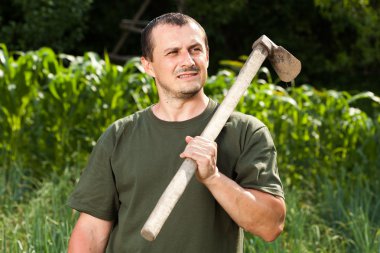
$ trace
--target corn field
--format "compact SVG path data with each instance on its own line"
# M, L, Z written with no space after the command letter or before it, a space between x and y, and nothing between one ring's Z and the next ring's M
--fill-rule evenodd
M114 121L156 102L157 94L153 79L144 74L138 59L132 59L123 66L111 64L106 54L103 59L90 51L81 57L55 53L49 48L28 52L9 52L4 44L0 45L0 252L66 252L68 239L78 214L69 209L65 203L85 164L88 155L101 133ZM279 168L286 192L287 216L285 231L275 242L267 243L247 234L244 245L245 252L380 252L380 199L377 195L380 189L380 97L371 92L351 93L343 91L318 89L310 85L300 85L290 84L286 87L280 86L277 79L273 77L267 68L262 68L249 89L241 100L236 110L256 116L269 127L277 147ZM229 61L226 68L209 77L205 88L206 94L220 103L237 76L233 68L242 63Z

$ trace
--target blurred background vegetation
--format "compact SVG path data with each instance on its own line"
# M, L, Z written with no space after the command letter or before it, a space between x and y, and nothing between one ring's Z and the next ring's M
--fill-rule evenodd
M260 252L358 252L372 253L380 251L380 200L378 196L380 184L380 100L377 79L380 58L379 3L374 1L356 0L253 1L243 0L220 1L168 0L164 1L151 1L141 16L141 20L149 20L165 12L181 10L198 19L208 32L211 50L210 76L204 91L219 103L233 82L252 44L261 34L265 34L301 59L303 66L301 76L291 83L281 83L269 66L264 66L239 104L237 110L257 117L267 125L272 134L278 150L278 162L285 189L288 214L284 233L272 244L246 234L245 253ZM138 58L132 57L140 54L139 34L131 34L117 53L129 60L112 59L112 53L122 34L119 25L121 20L134 18L143 1L57 0L8 0L0 2L0 252L65 252L69 235L77 217L65 204L67 197L77 181L91 150L102 131L115 120L156 102L157 93L153 80L143 72Z
M149 20L166 12L181 10L197 19L205 28L209 37L211 52L210 74L215 74L219 67L220 60L236 59L240 56L249 54L252 43L262 34L266 34L274 41L297 55L303 63L303 71L298 79L300 83L313 83L314 86L356 91L369 90L379 92L378 73L380 66L380 2L372 0L301 0L231 0L227 1L217 0L202 1L196 0L167 0L163 1L149 1L139 20ZM88 51L94 51L101 55L106 51L113 51L122 33L119 27L121 19L133 19L144 1L138 0L81 0L5 0L0 2L0 41L8 45L9 50L35 50L46 45L57 51L79 56ZM140 55L139 34L131 34L120 49L119 55Z

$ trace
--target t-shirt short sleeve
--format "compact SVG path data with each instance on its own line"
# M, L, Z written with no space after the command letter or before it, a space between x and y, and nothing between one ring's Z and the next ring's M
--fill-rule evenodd
M118 194L115 186L114 177L111 164L111 155L113 150L115 139L115 130L113 126L111 126L102 134L94 148L89 158L88 163L75 189L69 198L68 203L69 206L77 211L86 213L98 218L106 220L114 220L117 216L117 211L119 207Z
M248 124L245 134L243 148L239 158L238 159L235 170L236 174L236 181L244 188L256 189L277 196L284 198L284 194L282 184L279 176L277 164L277 152L271 135L267 127L260 122L260 124L254 123Z

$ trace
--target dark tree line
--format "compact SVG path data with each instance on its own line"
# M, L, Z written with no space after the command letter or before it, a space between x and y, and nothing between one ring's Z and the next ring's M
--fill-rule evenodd
M282 45L297 56L303 63L302 75L297 79L297 84L307 83L319 87L349 90L370 90L379 93L378 74L380 67L380 3L376 1L345 0L340 1L328 0L233 0L226 1L220 0L201 1L197 0L169 0L155 1L151 0L142 14L140 20L149 20L163 13L179 10L196 18L205 28L209 36L211 61L210 70L211 74L221 67L219 62L226 59L237 60L239 56L249 54L252 43L261 35L265 34L278 44ZM132 19L143 3L141 0L110 0L106 1L98 0L5 0L0 3L0 42L6 43L10 50L33 50L43 46L48 46L59 52L82 55L84 51L95 51L101 55L106 51L111 53L123 33L119 27L121 19ZM121 55L140 55L139 37L138 33L130 33L125 42L117 53Z

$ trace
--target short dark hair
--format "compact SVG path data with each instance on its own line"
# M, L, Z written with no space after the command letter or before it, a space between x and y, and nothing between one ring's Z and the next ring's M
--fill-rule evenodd
M194 19L187 15L180 13L167 13L155 18L149 22L142 32L141 37L141 44L142 56L146 58L151 61L153 61L153 50L154 48L152 36L152 32L155 27L159 25L169 24L171 25L180 26L180 27L192 22L198 26L204 34L205 44L207 51L208 49L208 41L206 33L203 27Z

